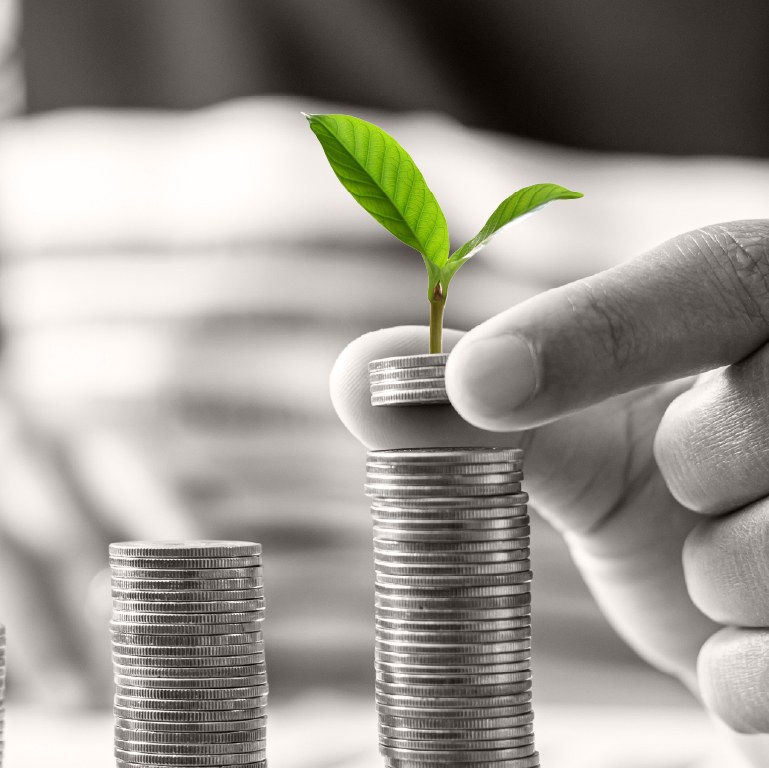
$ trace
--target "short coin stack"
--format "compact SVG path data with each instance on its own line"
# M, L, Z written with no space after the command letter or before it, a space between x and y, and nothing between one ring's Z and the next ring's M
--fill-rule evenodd
M534 746L530 658L531 651L529 529L526 494L520 490L524 452L516 449L414 449L375 451L368 453L366 493L372 498L376 589L376 699L379 716L380 748L388 768L536 768L540 761Z
M385 358L369 362L369 375L371 399L372 405L415 405L447 402L445 383L445 365L449 354L426 354Z
M118 768L173 766L180 768L232 766L259 768L266 767L266 726L267 678L261 625L265 609L260 544L234 541L192 541L188 542L127 542L110 544L113 605L111 626L115 688L115 753Z

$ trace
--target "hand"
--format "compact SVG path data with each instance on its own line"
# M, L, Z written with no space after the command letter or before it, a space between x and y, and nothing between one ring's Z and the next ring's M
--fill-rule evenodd
M712 226L677 237L645 255L607 271L537 296L499 315L464 335L448 332L447 390L457 413L446 407L395 410L369 406L366 361L379 357L420 352L426 348L427 329L410 327L375 332L353 342L341 355L331 375L332 398L341 420L369 448L466 445L524 446L527 485L533 504L565 535L574 558L599 603L620 634L648 661L700 692L707 706L736 730L769 733L769 690L761 678L769 662L769 625L768 507L769 411L766 406L769 360L763 346L769 337L769 221L748 221ZM727 368L701 380L680 378L730 364Z

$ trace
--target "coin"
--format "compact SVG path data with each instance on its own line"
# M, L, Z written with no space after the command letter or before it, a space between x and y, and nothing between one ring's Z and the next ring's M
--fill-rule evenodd
M174 621L163 622L157 621L132 621L133 617L141 616L138 614L127 614L131 619L113 613L114 617L110 624L111 628L123 630L126 634L163 637L172 640L175 636L251 634L259 630L261 625L261 618L239 623L221 623L203 622L195 624L184 622L181 616Z
M486 730L529 728L533 729L533 723L534 715L527 703L520 707L521 713L501 718L464 718L441 716L420 716L421 712L399 716L379 712L379 728L390 727L435 730L445 729L449 732L456 730Z
M117 579L146 579L197 580L212 581L224 579L262 579L262 570L261 566L211 568L205 568L201 566L163 568L153 567L122 566L117 563L111 563L110 567L113 581Z
M369 460L380 461L405 462L411 464L421 461L429 461L434 463L473 464L488 462L522 461L524 457L523 449L513 448L481 448L469 447L467 448L422 448L388 449L370 451L368 455Z
M147 733L170 734L180 737L186 735L199 735L205 738L226 733L230 734L255 733L265 728L267 719L263 712L260 716L249 719L243 719L220 721L212 720L196 722L147 720L117 717L115 721L115 727L127 731L138 731Z
M443 477L458 475L484 475L491 473L515 471L523 472L523 461L508 461L448 464L437 461L395 461L383 459L373 459L369 458L366 462L366 471L381 474L392 473L400 475L414 474L423 475L429 472Z
M112 577L111 582L113 594L117 591L121 592L144 592L151 593L155 592L184 594L188 592L226 592L251 590L262 587L264 582L263 577L217 579L161 579L118 577Z
M162 677L195 679L232 678L263 674L266 670L265 662L249 664L206 667L193 667L165 664L161 667L136 665L121 663L113 657L113 670L116 675L124 675L134 677L143 677L162 678Z
M110 543L109 548L109 555L116 557L179 557L186 558L199 557L206 558L255 556L261 554L262 550L260 543L241 541L190 540L192 541L134 541Z
M226 690L225 697L232 689L262 686L267 683L266 675L262 673L245 676L219 677L212 678L168 677L162 677L135 675L128 675L116 672L114 676L115 683L121 690L129 688L179 690L183 689L201 691L208 689Z
M262 589L223 590L203 590L188 588L177 590L166 589L118 588L112 586L112 596L117 600L132 602L147 602L164 604L171 603L207 603L214 602L219 603L235 601L251 601L265 596ZM234 606L232 610L238 610L238 606Z
M133 738L125 739L116 733L114 741L116 747L122 751L138 752L142 754L161 755L213 755L236 754L263 752L265 747L260 748L255 741L218 742L194 743L166 743L155 741L141 741Z
M384 552L421 553L444 553L457 552L461 553L490 552L496 552L508 549L514 549L521 546L529 547L528 537L520 537L526 541L519 544L520 539L513 539L497 541L465 541L461 540L441 541L397 540L375 537L374 541L375 553Z
M169 708L162 708L152 709L148 707L134 707L130 701L126 704L116 703L113 707L113 712L119 718L130 720L148 720L172 723L198 723L203 722L253 720L263 716L265 701L261 701L245 709L225 709L204 711L188 710L177 710Z
M110 555L109 560L110 564L124 568L159 569L215 569L251 567L261 565L261 556L227 557L193 558L185 558L142 556L120 556Z
M134 764L148 766L179 766L185 768L191 768L199 766L214 766L218 767L228 765L242 765L265 759L265 750L232 755L176 755L146 754L138 752L124 750L116 747L114 751L119 766L122 762L127 765Z
M129 695L116 692L114 699L115 706L130 709L136 715L142 711L149 711L201 713L206 710L219 711L249 711L255 709L259 710L266 705L266 694L239 699L170 699L149 698L148 691L136 691L137 695Z
M113 650L113 663L116 669L122 666L129 668L146 668L150 670L163 669L198 670L222 670L222 674L226 674L231 665L235 667L248 666L263 666L265 662L264 650L251 653L232 656L212 656L166 655L153 656L118 653ZM154 646L150 650L157 650Z
M176 613L207 614L229 614L228 618L239 615L245 615L263 610L265 606L264 598L241 600L233 600L217 599L199 602L190 600L175 601L153 600L145 601L114 597L113 602L114 613L161 614L166 615ZM191 621L202 623L220 623L212 617L210 621L196 617L189 617Z

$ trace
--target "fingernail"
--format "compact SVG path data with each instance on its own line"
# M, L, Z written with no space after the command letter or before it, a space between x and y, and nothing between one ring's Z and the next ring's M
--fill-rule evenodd
M492 427L495 419L505 416L527 402L535 392L537 379L533 354L528 343L521 337L510 333L472 340L465 344L460 344L452 354L447 369L447 387L453 403L464 417L483 422L479 426Z

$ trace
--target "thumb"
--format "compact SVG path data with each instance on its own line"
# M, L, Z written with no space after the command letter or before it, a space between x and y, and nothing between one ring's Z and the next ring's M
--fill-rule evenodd
M769 339L769 219L716 224L678 236L646 254L607 271L544 293L516 306L472 330L457 343L446 365L446 387L453 405L466 420L482 429L498 431L518 430L539 425L624 392L740 361Z

